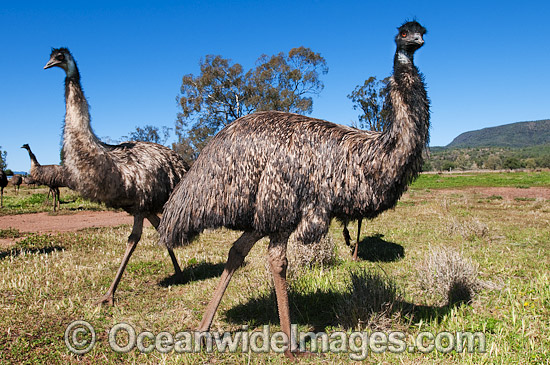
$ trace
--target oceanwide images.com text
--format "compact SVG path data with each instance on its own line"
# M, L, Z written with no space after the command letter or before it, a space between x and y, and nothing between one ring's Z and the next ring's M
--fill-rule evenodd
M364 360L370 352L375 353L390 352L394 353L413 352L429 353L435 351L442 353L457 352L484 353L486 348L485 334L480 332L440 332L436 334L429 332L421 332L412 336L399 331L387 332L370 332L366 331L346 332L338 331L327 333L299 332L297 325L291 325L291 335L297 346L291 350L308 351L315 353L348 353L351 360ZM262 330L250 331L247 325L243 326L241 331L233 332L210 332L184 331L176 333L162 332L155 334L149 331L137 332L129 323L118 323L109 330L108 341L110 348L115 352L126 353L136 349L144 354L156 351L160 353L197 353L201 352L262 353L274 352L281 353L288 349L288 338L284 332L270 332L270 325L264 325ZM73 353L82 355L91 351L95 346L97 339L93 326L85 321L74 321L66 329L64 338L67 348Z

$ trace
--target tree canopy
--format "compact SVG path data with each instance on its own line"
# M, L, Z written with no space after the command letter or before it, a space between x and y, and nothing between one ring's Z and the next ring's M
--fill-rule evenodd
M169 137L171 128L163 126L161 131L158 127L150 125L145 125L143 128L138 126L127 136L121 137L125 140L151 142L163 145Z
M245 72L242 66L218 55L207 55L200 63L200 73L197 77L191 74L183 76L180 96L176 97L181 110L177 115L176 130L178 142L172 147L191 163L214 134L238 118L257 111L276 110L304 114L311 114L313 103L312 96L320 93L324 86L319 77L329 71L325 59L319 54L306 47L298 47L290 50L288 54L282 53L271 56L263 55L258 58L255 67Z
M388 84L391 77L387 77L381 80L377 80L376 77L370 77L361 85L356 87L348 97L354 104L353 108L361 110L362 114L359 115L359 128L377 131L384 131L388 127L389 121L388 119L389 107L386 103L386 97L388 93Z
M7 156L7 152L2 150L2 148L0 145L0 168L1 170L5 170L7 166L7 160L6 162Z

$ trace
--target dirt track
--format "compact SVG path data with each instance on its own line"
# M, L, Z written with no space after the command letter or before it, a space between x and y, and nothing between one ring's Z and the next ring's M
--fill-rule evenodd
M64 232L77 231L85 228L96 227L115 226L123 224L133 224L133 217L124 212L100 211L83 211L72 214L56 215L50 215L47 213L41 213L1 216L0 219L0 229L5 229L12 228L17 229L21 232L43 233ZM522 189L507 187L502 188L488 187L474 187L476 188L456 189L462 191L469 191L487 196L496 195L502 196L505 200L512 200L520 197L550 199L550 189L545 187L532 187L528 189ZM15 240L7 239L0 239L0 247L12 244ZM147 221L145 221L146 226L151 224Z
M74 214L64 215L48 215L48 213L39 213L27 214L4 216L0 217L0 229L14 228L22 232L44 233L49 232L63 232L76 231L85 228L95 227L114 226L124 224L133 224L133 217L124 212L100 211L83 211Z
M100 211L83 211L72 214L50 215L47 213L40 213L0 216L0 229L14 228L22 232L47 233L48 232L64 232L75 231L86 228L97 227L114 226L124 224L133 224L133 217L124 212ZM488 187L474 187L465 189L456 189L463 191L469 191L488 196L495 195L499 195L508 200L512 200L519 197L550 199L550 189L545 187L533 187L526 189L511 188L507 187L502 188ZM149 225L147 219L144 224Z
M45 213L24 214L4 216L0 217L0 229L6 229L11 228L19 230L21 232L44 233L65 232L71 232L86 228L97 227L115 226L123 224L133 224L133 217L124 212L100 211L83 211L72 214L52 215ZM4 247L12 245L16 240L12 239L0 239L0 247ZM150 225L146 220L145 225Z

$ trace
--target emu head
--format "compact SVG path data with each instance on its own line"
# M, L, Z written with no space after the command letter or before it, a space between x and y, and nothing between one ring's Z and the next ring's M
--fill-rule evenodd
M425 28L416 21L410 21L405 23L398 28L398 33L395 39L398 51L403 51L407 54L411 56L424 44L423 36L427 32Z
M76 63L70 52L67 48L52 48L50 59L44 67L46 69L56 66L62 68L66 73L68 77L76 76L78 72L77 73Z
M27 144L25 144L20 147L23 148L27 150L28 151L30 151L30 146Z

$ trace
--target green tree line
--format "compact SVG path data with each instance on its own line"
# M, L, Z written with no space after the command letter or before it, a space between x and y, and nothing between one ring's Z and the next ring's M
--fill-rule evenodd
M425 171L471 170L476 169L498 170L503 169L520 169L525 168L529 169L546 168L550 168L550 145L540 145L520 148L492 147L456 148L448 148L438 147L430 149L429 158L426 159L423 169Z

